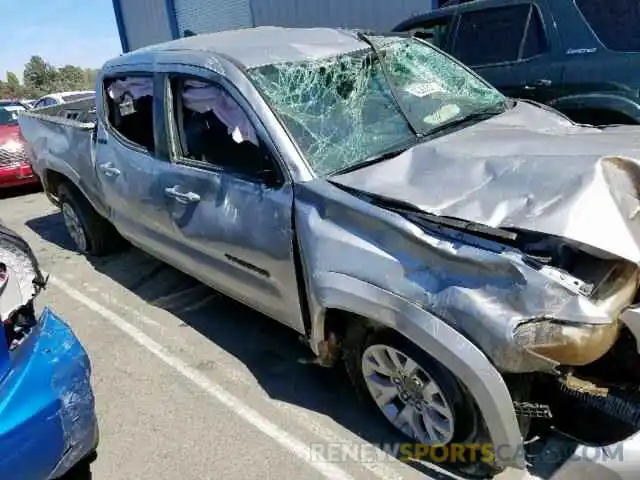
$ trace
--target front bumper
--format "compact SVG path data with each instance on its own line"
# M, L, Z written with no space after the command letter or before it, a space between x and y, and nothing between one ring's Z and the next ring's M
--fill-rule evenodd
M6 188L38 183L40 178L34 173L30 164L26 162L19 163L8 165L0 165L0 188Z
M564 446L561 442L558 452L567 460L550 476L551 480L635 480L640 478L640 431L623 440L609 445L596 447L567 441ZM635 304L621 312L620 319L628 328L636 339L638 351L640 354L640 305ZM555 449L551 448L545 452L553 457Z
M22 345L12 354L10 371L0 379L0 477L4 480L18 479L31 480L53 479L61 476L76 464L86 458L96 449L98 441L98 427L95 411L94 397L90 382L91 368L87 353L69 327L49 309L45 308L37 325Z

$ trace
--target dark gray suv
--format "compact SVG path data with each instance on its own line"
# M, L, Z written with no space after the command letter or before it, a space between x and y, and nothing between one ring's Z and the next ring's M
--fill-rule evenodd
M409 19L396 27L394 31L407 31L428 40L469 66L508 96L539 101L557 109L579 122L597 124L621 123L640 124L640 3L636 0L474 0L439 9L427 14Z

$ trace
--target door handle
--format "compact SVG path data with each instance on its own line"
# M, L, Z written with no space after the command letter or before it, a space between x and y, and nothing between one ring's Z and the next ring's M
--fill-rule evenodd
M174 199L180 203L185 204L195 203L200 201L200 196L193 192L180 192L176 184L175 186L166 188L164 193L169 197Z
M548 87L552 85L552 81L548 79L538 79L524 85L524 89L527 90L533 90L537 88L544 87Z
M99 165L99 167L98 167L102 173L106 176L111 177L116 177L120 175L120 170L114 167L114 165L110 162Z
M99 144L106 145L107 143L107 142L106 138L97 138L97 143Z

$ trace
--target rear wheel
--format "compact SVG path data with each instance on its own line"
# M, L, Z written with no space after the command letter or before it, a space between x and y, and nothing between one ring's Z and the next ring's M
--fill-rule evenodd
M58 187L58 199L66 228L78 251L84 254L99 256L115 252L123 247L125 243L123 239L112 225L95 211L89 202L73 187L65 182Z
M350 377L361 399L399 433L413 444L431 446L444 446L454 444L485 444L489 442L484 423L470 394L452 373L428 354L400 335L390 330L367 330L355 325L346 336L345 343L345 364ZM490 478L502 470L493 463L462 461L458 459L457 463L448 466L475 478ZM482 452L477 452L477 458L481 457Z

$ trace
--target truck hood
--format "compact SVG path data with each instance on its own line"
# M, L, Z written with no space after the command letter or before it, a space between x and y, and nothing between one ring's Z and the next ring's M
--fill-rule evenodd
M601 129L577 125L554 112L520 101L513 109L472 126L418 145L392 159L332 178L334 183L381 197L403 202L428 213L468 220L494 227L522 229L559 236L599 249L640 264L640 126L618 126Z

